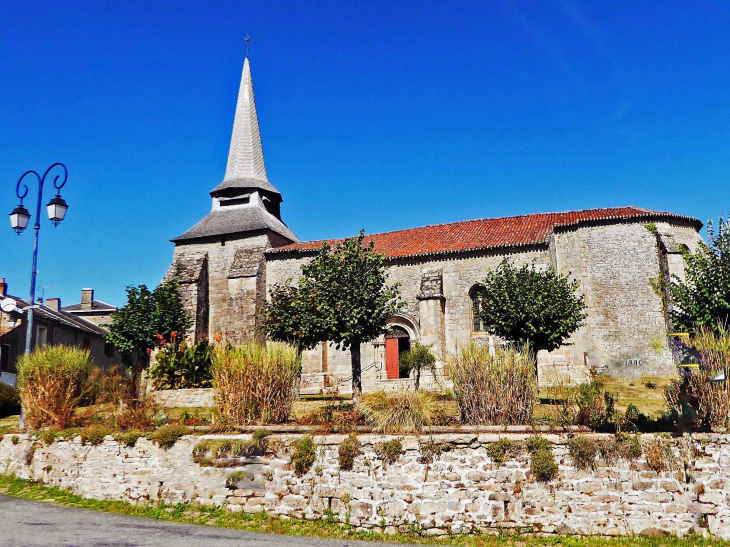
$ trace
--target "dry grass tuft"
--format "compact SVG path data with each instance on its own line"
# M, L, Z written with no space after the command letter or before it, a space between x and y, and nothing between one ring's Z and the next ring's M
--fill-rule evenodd
M423 427L431 423L436 407L436 400L431 393L423 391L408 391L399 392L378 392L364 397L360 407L366 418L376 432L394 434L401 434L421 431Z
M213 382L217 390L216 403L224 420L228 420L235 425L242 425L254 423L282 423L290 417L293 405L298 396L298 383L300 371L300 360L294 347L278 343L263 344L250 342L241 346L217 351L214 357L213 368Z
M90 368L89 351L70 346L56 345L39 348L29 355L22 355L18 363L18 389L26 414L27 425L34 429L46 426L63 429L71 425L74 411L78 406L83 394L83 387Z
M534 357L528 349L516 350L511 348L497 349L492 356L488 347L472 343L462 348L450 364L449 369L461 417L462 423L484 425L504 425L527 424L531 422L538 391L535 370Z

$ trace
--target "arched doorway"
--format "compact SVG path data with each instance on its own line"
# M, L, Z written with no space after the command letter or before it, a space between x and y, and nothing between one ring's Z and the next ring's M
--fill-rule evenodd
M399 368L400 355L409 350L411 343L410 335L406 329L398 325L392 325L385 336L385 354L387 379L396 379L409 376L406 374L401 375L400 366Z

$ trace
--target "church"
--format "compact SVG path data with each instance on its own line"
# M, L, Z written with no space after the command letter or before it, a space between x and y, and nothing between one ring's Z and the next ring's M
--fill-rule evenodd
M540 384L583 380L591 369L614 376L666 375L675 372L671 351L665 345L668 329L666 295L657 294L650 281L662 275L684 277L683 251L695 252L700 241L701 222L696 218L631 206L471 220L366 235L387 258L390 282L400 282L401 296L408 306L389 320L388 334L362 346L363 392L408 388L414 381L400 377L398 358L414 342L432 345L440 368L459 348L472 340L492 346L499 343L485 331L474 311L474 286L505 258L517 265L534 262L538 268L552 268L577 280L585 299L587 320L561 349L538 354ZM191 332L195 341L220 335L232 345L256 337L271 286L301 276L301 267L321 249L322 241L301 242L282 218L282 195L267 178L249 61L246 57L243 68L224 180L210 191L213 205L209 214L183 234L171 240L175 244L173 260L165 279L176 280L193 322ZM350 353L323 343L303 356L302 392L351 391ZM438 387L444 375L421 380L426 387Z

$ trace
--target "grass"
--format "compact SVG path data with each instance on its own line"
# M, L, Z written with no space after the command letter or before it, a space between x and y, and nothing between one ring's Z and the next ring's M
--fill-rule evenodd
M221 508L184 504L134 505L120 501L85 499L58 488L41 486L37 483L0 474L0 493L20 498L55 503L61 505L124 515L150 518L159 520L211 526L282 535L350 540L383 541L430 545L444 545L478 547L514 546L525 547L540 546L591 547L703 547L726 546L730 543L715 539L709 539L693 536L681 539L672 537L653 538L635 537L611 538L568 536L556 536L544 537L524 535L520 536L455 535L438 538L421 535L416 532L386 535L375 532L356 530L349 526L329 522L325 520L313 521L284 520L261 513L252 515L229 512Z
M624 410L628 405L633 403L641 412L651 416L659 416L666 409L663 396L664 387L670 383L671 377L644 376L637 378L605 377L601 375L600 379L604 384L604 390L619 396L617 407ZM655 386L653 388L647 387L647 384Z

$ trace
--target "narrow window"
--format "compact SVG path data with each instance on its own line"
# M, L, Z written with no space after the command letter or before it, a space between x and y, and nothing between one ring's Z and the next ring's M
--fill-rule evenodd
M472 322L472 331L477 332L483 331L483 326L482 322L480 318L481 305L478 296L478 286L474 285L469 291L469 295L471 304Z

